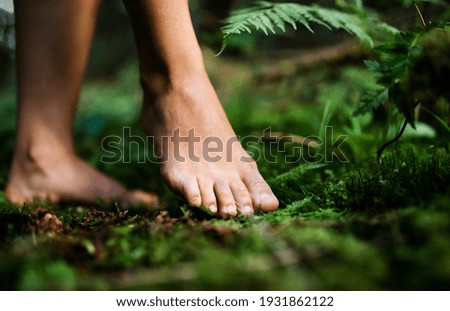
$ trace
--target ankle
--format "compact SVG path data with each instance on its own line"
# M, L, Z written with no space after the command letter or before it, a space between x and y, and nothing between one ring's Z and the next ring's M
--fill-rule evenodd
M188 94L190 93L199 86L209 81L206 71L203 67L201 68L192 68L180 74L167 72L154 72L149 74L145 73L141 74L140 80L144 93L147 98L158 98L171 93L176 92L182 94Z
M56 163L62 159L66 160L74 155L72 148L68 148L64 146L53 144L46 143L44 144L31 144L24 146L17 146L14 154L13 165L18 165L26 170L33 170L42 172L52 168Z

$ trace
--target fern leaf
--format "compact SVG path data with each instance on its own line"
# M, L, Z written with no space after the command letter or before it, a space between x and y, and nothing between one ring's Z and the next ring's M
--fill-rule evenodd
M276 18L272 19L265 15L261 15L260 19L265 28L265 32L267 36L268 34L268 30L269 30L274 34L276 34L274 20Z
M389 89L387 88L382 88L384 89L376 90L372 90L365 93L361 99L359 104L356 110L354 111L353 116L362 115L366 113L371 112L377 108L382 105L388 100L389 96Z
M324 163L308 163L306 164L300 165L292 169L291 170L279 175L272 180L271 179L271 184L275 185L278 184L291 180L298 180L304 174L311 170L314 170L322 168L328 165Z
M279 26L283 31L284 33L285 29L285 24L289 24L293 29L296 29L297 26L296 21L289 13L289 10L287 13L284 9L284 7L274 7L274 10L278 18L280 19Z
M310 25L312 23L318 24L329 29L341 29L357 37L371 46L373 46L373 40L364 27L363 23L357 15L342 12L337 10L326 8L316 5L311 6L292 3L273 3L266 1L258 1L250 7L234 11L226 20L222 29L223 43L222 48L219 54L224 50L233 36L246 32L251 33L252 29L263 32L267 35L270 33L275 34L279 31L286 31L286 26L289 25L296 30L298 24L302 25L310 31L314 32Z
M373 46L373 41L371 37L367 33L363 27L361 21L358 16L342 12L335 10L327 9L316 6L314 6L316 9L316 13L318 17L322 20L326 21L333 28L338 29L342 29L353 35L354 35L363 41L369 43L370 46Z

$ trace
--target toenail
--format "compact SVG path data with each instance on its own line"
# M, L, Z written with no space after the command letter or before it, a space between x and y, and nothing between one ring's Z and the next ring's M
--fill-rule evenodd
M230 214L232 214L233 213L235 208L234 207L233 205L228 205L230 206L225 207L224 212Z
M212 213L216 213L217 211L217 207L213 204L212 203L209 207L209 209Z
M190 204L194 206L199 206L201 202L201 198L199 196L196 196L192 197L190 201L192 202Z
M265 203L273 201L272 200L272 196L266 193L264 193L260 195L260 201Z
M253 208L251 206L247 205L243 207L243 213L247 215L249 215L253 214Z

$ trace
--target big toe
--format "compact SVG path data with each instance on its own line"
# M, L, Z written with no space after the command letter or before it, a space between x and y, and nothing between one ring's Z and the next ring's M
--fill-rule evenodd
M137 206L141 205L150 206L155 209L161 209L162 205L157 195L140 190L132 190L127 193L126 197L123 202L125 206Z
M31 199L26 197L20 194L20 193L9 187L7 187L4 195L7 200L14 204L18 205L22 205L28 201Z
M261 176L258 171L253 171L243 178L243 180L249 191L250 195L252 199L254 209L260 209L265 212L273 211L277 209L279 205L278 199L276 197L269 186Z
M275 211L278 207L279 205L279 201L275 196L270 190L270 193L262 192L264 193L259 194L259 202L258 206L265 212Z

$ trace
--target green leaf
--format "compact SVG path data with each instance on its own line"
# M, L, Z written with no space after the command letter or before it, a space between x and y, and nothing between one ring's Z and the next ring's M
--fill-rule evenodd
M311 170L314 170L322 168L326 166L328 164L320 163L308 163L306 164L300 165L289 171L279 175L272 180L270 181L271 185L275 185L283 183L289 180L295 180L297 179L304 174Z
M416 122L414 130L408 123L408 125L403 135L404 137L419 138L428 138L432 139L436 137L437 134L435 129L429 125L425 123L421 122Z
M415 112L414 110L416 105L414 95L410 92L406 91L400 83L395 83L389 90L389 99L403 114L410 125L415 129Z
M338 10L326 8L316 5L310 6L293 3L273 3L265 1L260 1L255 3L250 7L237 10L232 13L225 21L222 30L223 44L219 54L223 52L233 36L243 33L250 33L254 30L261 31L267 35L271 33L275 34L280 31L285 31L288 24L296 30L297 24L301 24L310 31L314 32L310 25L312 23L318 24L330 29L340 29L344 30L350 34L354 35L362 41L373 47L373 40L366 30L364 23L358 15L342 12Z
M385 88L378 90L367 91L361 99L359 104L357 108L353 114L354 116L361 115L370 112L374 110L385 103L388 99L388 88Z

